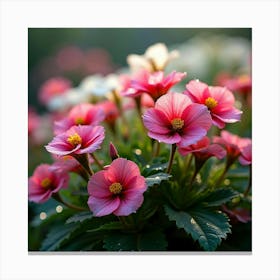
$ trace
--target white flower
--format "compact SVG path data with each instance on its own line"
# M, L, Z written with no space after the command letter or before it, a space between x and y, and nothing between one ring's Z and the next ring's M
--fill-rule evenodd
M158 71L163 70L169 62L173 59L177 58L179 55L178 51L174 50L170 52L168 52L168 50L165 44L161 43L157 43L149 47L143 55L132 54L127 57L127 62L133 72L137 72L141 69L145 69L152 72L154 71Z

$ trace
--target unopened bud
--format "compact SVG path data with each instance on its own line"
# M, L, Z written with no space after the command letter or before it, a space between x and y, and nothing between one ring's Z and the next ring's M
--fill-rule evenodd
M109 149L110 156L112 160L112 161L120 157L119 156L119 155L117 150L115 146L114 146L112 142L110 142Z

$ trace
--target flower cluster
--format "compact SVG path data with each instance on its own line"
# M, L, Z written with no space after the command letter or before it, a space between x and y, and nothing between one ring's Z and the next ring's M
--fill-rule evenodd
M147 231L164 233L172 232L172 225L165 222L167 218L171 221L175 221L178 228L183 228L205 250L214 250L230 230L226 213L234 220L234 214L243 209L243 204L249 205L250 181L246 189L238 189L228 186L231 178L227 176L233 168L248 168L252 163L252 140L233 133L243 119L243 111L251 108L236 95L237 90L244 92L249 86L250 81L232 80L218 84L207 84L196 79L187 80L187 72L167 71L170 62L179 56L179 52L175 50L169 52L165 44L159 43L148 48L144 55L128 55L128 63L131 68L130 72L123 74L114 73L105 77L90 76L85 78L77 88L71 88L71 82L61 78L55 78L48 81L40 88L40 101L52 110L52 138L47 141L45 148L51 155L54 162L37 166L29 180L29 200L36 203L45 203L51 198L76 211L85 211L100 221L104 215L110 217L110 223L104 218L104 227L92 229L90 231L118 230L125 235L137 234L137 246L141 246L141 239ZM40 120L33 109L29 111L29 138L40 125ZM242 205L233 204L232 199L237 196L244 200ZM74 183L75 192L71 183L73 176L80 179ZM62 193L68 190L67 200ZM249 217L237 221L248 222ZM106 249L110 241L104 241ZM247 177L251 176L251 167L249 172ZM251 135L249 130L245 135ZM70 203L71 197L75 203ZM208 235L202 238L197 236Z

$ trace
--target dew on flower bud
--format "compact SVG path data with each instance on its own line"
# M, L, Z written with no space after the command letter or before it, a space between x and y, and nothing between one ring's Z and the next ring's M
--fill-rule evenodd
M60 205L59 204L56 208L56 212L59 213L61 213L63 211L63 207Z
M41 220L45 220L47 218L47 214L45 212L41 212L40 214L40 218Z

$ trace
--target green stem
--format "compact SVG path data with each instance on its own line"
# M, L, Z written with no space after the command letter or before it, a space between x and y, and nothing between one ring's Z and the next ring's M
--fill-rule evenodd
M88 154L83 154L79 155L78 154L74 155L74 157L81 165L89 176L88 177L92 176L93 174L93 172L90 165L88 157Z
M166 173L170 174L173 162L174 157L176 150L176 146L177 148L176 144L172 144L170 152L170 154L168 166L166 170Z
M54 199L63 204L69 208L79 211L88 211L89 209L82 207L71 204L63 200L63 199L59 193L54 193L52 196Z
M154 145L153 156L153 157L157 157L159 155L160 149L160 142L156 141Z
M136 104L136 108L138 115L139 118L142 126L145 132L146 130L146 129L143 122L142 115L141 100L141 96L137 97L135 99Z
M244 197L246 197L249 193L251 189L252 183L252 167L250 164L249 178L248 185L244 193Z
M102 169L103 171L104 167L99 160L94 154L93 152L91 155L93 157L94 161L98 166L101 171Z

